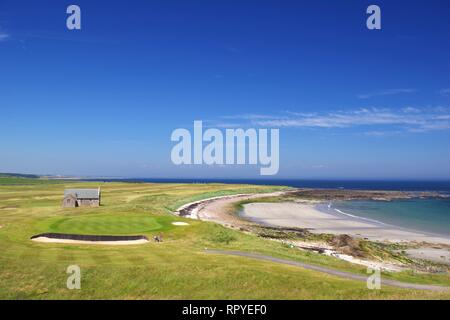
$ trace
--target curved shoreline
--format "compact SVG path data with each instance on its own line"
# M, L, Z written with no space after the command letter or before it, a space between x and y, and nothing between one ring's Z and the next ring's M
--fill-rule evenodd
M240 194L214 197L200 200L185 204L179 207L174 213L178 215L189 218L215 222L224 225L238 228L249 223L255 223L266 226L303 228L315 233L347 234L375 241L404 242L426 242L432 244L439 244L450 245L450 237L439 235L418 230L407 229L405 228L356 216L352 217L347 214L340 214L337 212L331 212L317 208L326 202L323 200L304 200L292 202L262 203L251 203L244 205L244 208L238 216L230 214L227 210L228 206L241 201L267 197L285 195L299 190L280 191L269 193L247 194ZM349 224L343 228L338 228L334 229L332 225L327 228L322 228L314 223L305 225L302 220L302 211L284 223L274 223L276 216L279 212L275 211L265 212L259 216L253 216L246 213L245 206L259 205L266 206L288 206L293 204L300 206L310 214L314 212L316 216L312 217L314 221L326 214L328 219L336 218L336 222ZM355 232L358 224L363 224L364 229L373 231L375 230L381 234L372 234L367 235L365 231ZM386 234L386 230L393 230L394 236L390 233Z
M385 241L399 243L406 242L450 245L450 238L421 231L417 231L382 223L378 223L356 217L350 217L346 215L335 212L323 211L316 209L318 205L294 202L281 202L279 203L252 203L244 205L243 217L266 224L279 227L287 227L306 228L311 232L315 233L338 234L346 234L358 238L375 241Z
M247 199L251 199L255 198L264 197L278 196L286 194L293 191L291 190L287 191L279 191L267 193L240 194L218 196L199 200L184 204L175 210L174 214L184 217L194 219L207 220L211 220L215 222L223 224L220 220L209 219L208 215L203 214L199 213L204 209L206 205L210 204L216 201L224 201L237 202L237 200L241 201Z
M361 222L354 218L347 217L342 214L339 218L337 212L333 215L324 213L314 208L319 203L324 203L324 200L303 200L291 202L265 202L252 202L243 206L262 205L279 205L286 209L286 205L298 205L303 207L289 222L274 224L274 211L270 210L263 213L269 219L261 219L261 217L249 217L243 209L238 217L229 210L235 203L248 200L267 197L274 194L264 194L240 195L217 197L202 200L182 206L185 217L214 222L232 228L251 232L254 223L267 227L273 226L284 229L296 228L305 229L313 233L325 233L339 235L348 235L370 241L411 244L417 250L410 252L406 251L411 257L433 261L450 265L450 239L426 235L422 233L403 230L393 227L388 228L384 225L370 224L366 222L362 223L365 228L359 229ZM372 266L375 261L366 261L350 256L331 254L339 258L354 263ZM383 269L394 272L399 267L387 262L375 262ZM310 247L310 243L299 240L294 245L303 248ZM309 225L302 219L305 209L311 219ZM324 221L328 222L327 228L321 228L316 224ZM330 248L316 242L316 246L322 246L325 252ZM281 193L288 194L293 191L286 191Z

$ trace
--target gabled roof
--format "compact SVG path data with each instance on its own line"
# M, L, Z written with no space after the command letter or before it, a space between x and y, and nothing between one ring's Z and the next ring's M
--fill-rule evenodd
M65 194L64 198L68 198L69 197L74 199L75 201L77 199L76 195L72 194L66 194L68 195Z
M64 193L64 196L72 195L76 197L78 199L99 199L100 195L100 189L66 189Z

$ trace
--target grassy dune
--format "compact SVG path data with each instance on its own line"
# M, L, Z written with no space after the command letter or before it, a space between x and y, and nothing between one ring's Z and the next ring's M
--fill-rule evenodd
M268 192L281 188L258 186L211 184L159 184L52 182L27 183L26 178L19 178L21 183L3 183L0 177L0 267L0 299L230 299L400 299L411 298L428 299L435 298L450 299L450 294L399 289L383 286L381 290L368 290L365 284L295 267L244 258L202 253L204 248L212 248L258 252L284 258L312 263L364 274L365 269L325 256L293 249L278 243L227 229L214 224L175 217L169 213L183 203L214 196L247 192ZM151 237L162 232L165 242L126 246L75 245L35 243L29 240L30 236L45 232L57 232L91 234L142 234ZM81 188L102 186L102 207L96 208L62 209L60 205L64 188ZM450 285L449 275L417 275L406 272L389 277L412 282ZM66 285L66 268L73 264L81 266L81 290L67 290ZM187 221L190 226L173 226L174 221Z

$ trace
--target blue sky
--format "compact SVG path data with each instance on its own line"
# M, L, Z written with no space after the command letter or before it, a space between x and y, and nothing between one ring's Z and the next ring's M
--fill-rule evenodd
M0 5L0 109L2 117L0 129L0 172L20 172L46 174L145 177L202 177L259 178L259 166L235 166L223 167L189 166L177 167L170 161L171 133L176 128L192 128L193 120L202 120L210 127L280 128L280 171L274 178L333 178L450 179L450 1L215 1L43 1L1 0ZM70 31L66 28L66 7L71 4L80 5L82 13L82 30ZM382 15L382 30L367 30L365 9L371 4L380 5Z

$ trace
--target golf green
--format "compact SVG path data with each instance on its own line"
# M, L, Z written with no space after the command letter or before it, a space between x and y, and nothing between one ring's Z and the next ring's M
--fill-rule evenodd
M98 216L87 215L69 218L61 218L50 222L48 232L85 234L108 235L144 233L154 231L164 231L171 228L170 221L165 217L135 216L115 216L104 215Z

